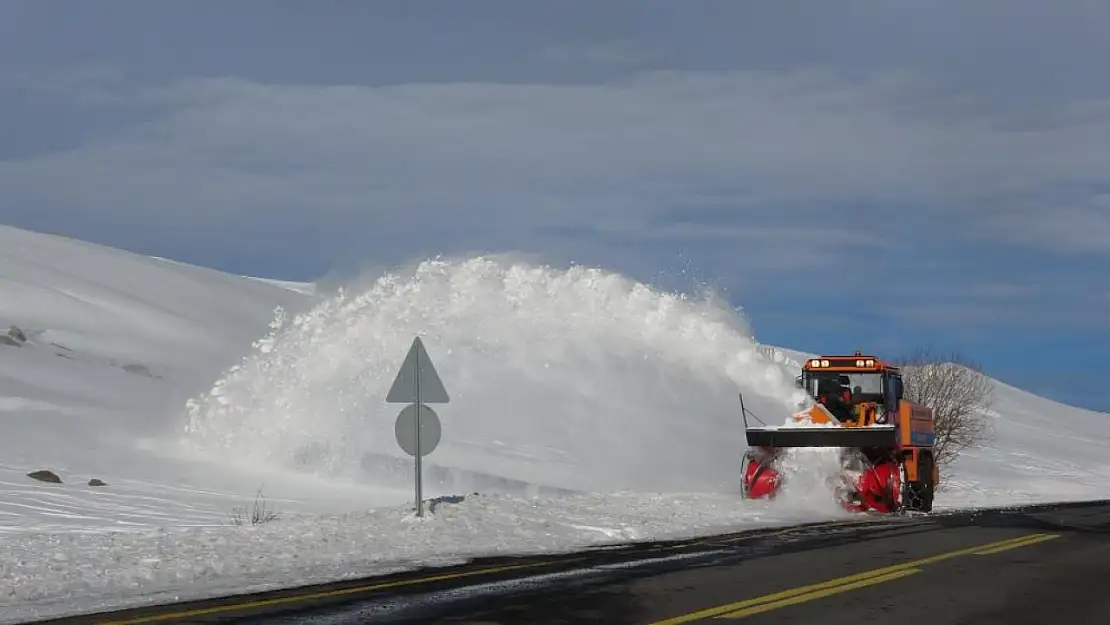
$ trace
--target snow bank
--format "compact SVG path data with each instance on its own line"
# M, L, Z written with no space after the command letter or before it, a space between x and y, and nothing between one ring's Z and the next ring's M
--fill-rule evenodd
M295 517L251 527L217 528L164 527L140 532L21 534L5 538L6 556L0 564L0 573L7 582L0 603L6 603L0 623L73 613L75 605L84 611L164 601L184 600L234 592L274 589L291 582L303 584L394 572L426 565L446 565L464 562L467 556L554 553L618 541L681 537L815 520L814 510L804 505L770 507L766 504L751 504L726 495L678 495L608 494L529 500L498 495L473 497L457 504L443 503L422 519L412 516L411 507L393 507L335 515ZM847 516L832 509L817 519Z
M998 381L994 381L994 401L986 415L991 421L992 435L984 446L964 451L954 464L950 482L937 496L947 506L1004 505L1013 503L1110 498L1110 463L1105 452L1110 443L1110 414L1070 407L1035 395Z

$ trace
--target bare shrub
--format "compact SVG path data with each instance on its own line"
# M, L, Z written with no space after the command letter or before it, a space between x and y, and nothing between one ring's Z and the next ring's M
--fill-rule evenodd
M233 508L230 518L231 523L238 526L244 525L248 523L251 525L258 525L280 519L280 515L268 508L264 497L260 488L255 497L254 503L249 515L245 506Z
M986 413L993 401L993 389L989 379L980 368L957 353L940 356L923 347L897 362L902 369L904 397L910 401L933 409L936 440L933 454L938 465L943 468L951 465L961 452L986 440L990 433L989 418Z

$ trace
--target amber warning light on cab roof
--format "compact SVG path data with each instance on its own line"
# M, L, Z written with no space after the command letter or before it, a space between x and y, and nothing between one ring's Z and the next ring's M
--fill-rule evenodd
M883 361L872 356L866 356L857 350L853 356L848 356L826 357L811 359L806 362L805 369L809 370L814 369L874 369L879 370L883 369L886 365Z

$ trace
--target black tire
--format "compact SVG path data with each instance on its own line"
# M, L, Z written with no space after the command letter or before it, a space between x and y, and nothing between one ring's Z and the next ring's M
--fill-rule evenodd
M921 498L922 504L921 511L927 513L932 511L936 485L933 480L933 460L931 454L921 454L919 461L919 465L918 472L919 476L923 476Z
M910 512L920 512L927 513L932 511L935 486L932 482L932 466L931 457L926 454L920 454L918 464L918 473L919 481L913 482L904 482L903 509ZM903 468L903 477L907 474Z

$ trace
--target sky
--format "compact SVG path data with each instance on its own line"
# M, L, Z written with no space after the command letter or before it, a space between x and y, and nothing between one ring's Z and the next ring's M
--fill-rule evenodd
M780 2L598 0L448 2L145 0L0 0L0 222L245 274L306 281L359 266L399 263L436 254L525 251L550 262L600 265L671 290L708 282L745 310L760 342L825 353L861 349L889 357L923 346L957 351L1003 381L1070 403L1110 412L1110 73L1110 0L1052 3L1041 0Z

